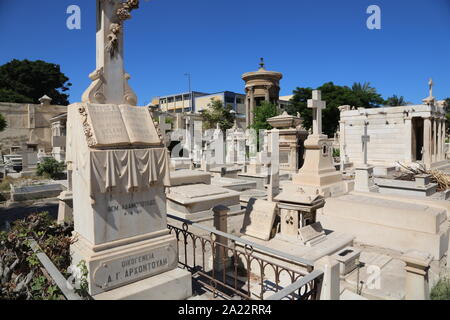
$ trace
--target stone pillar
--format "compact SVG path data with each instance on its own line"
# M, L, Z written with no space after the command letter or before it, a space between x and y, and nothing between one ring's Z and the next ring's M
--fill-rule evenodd
M428 118L424 118L424 143L423 147L424 151L423 156L423 160L426 167L428 170L431 166L432 161L431 158L431 141L432 143L431 136L431 120L428 116Z
M264 89L266 89L265 94L265 100L266 102L270 102L270 86L268 86Z
M441 161L442 159L442 134L441 136L442 128L442 123L441 119L438 119L437 130L437 161Z
M433 162L436 162L437 160L437 119L433 119L433 134L432 138L433 144L433 154L432 158Z
M444 155L444 145L445 139L443 134L442 133L443 121L444 120L440 119L439 124L439 159L440 161L444 160L443 153Z
M404 155L405 159L406 162L410 163L413 161L412 157L413 153L412 148L415 148L416 146L412 144L412 119L410 118L406 118L405 121L405 141L408 141L408 143L404 145L406 146Z
M314 269L319 269L324 272L323 279L320 289L320 300L340 300L340 266L338 261L334 259L329 256L325 256L314 263Z
M249 113L250 111L249 120L249 126L251 126L253 124L254 120L254 111L255 105L254 92L254 88L251 88L250 91L250 104Z
M245 106L246 124L246 130L249 127L250 123L250 91L247 91L247 94L245 100Z
M214 265L214 270L219 272L223 270L230 262L228 258L226 246L228 246L228 239L225 237L216 235L213 261ZM227 233L227 217L230 210L227 206L219 205L213 208L214 220L214 226L217 230L222 232Z
M339 129L340 154L340 171L343 172L344 172L345 168L345 122L343 121L339 121L340 128Z
M274 203L274 199L279 193L279 129L272 129L270 135L270 151L271 155L270 168L270 181L268 193L268 200Z
M428 272L432 258L428 253L421 252L416 250L411 250L403 254L401 258L406 264L405 271L406 269L406 277L405 300L429 300L429 287Z
M446 152L445 148L446 140L446 122L445 118L443 119L442 120L442 142L443 140L442 145L443 150L442 155L443 159L441 160L445 160L446 158Z

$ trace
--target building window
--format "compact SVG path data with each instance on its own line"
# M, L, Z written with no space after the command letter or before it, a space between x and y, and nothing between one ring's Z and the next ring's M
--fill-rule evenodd
M234 103L235 102L234 97L225 97L225 102L228 103Z

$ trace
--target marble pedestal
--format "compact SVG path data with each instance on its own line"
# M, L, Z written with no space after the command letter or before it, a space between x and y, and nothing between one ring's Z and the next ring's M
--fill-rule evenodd
M178 256L175 236L169 234L167 229L144 237L153 236L153 238L143 240L141 236L134 237L101 245L93 246L79 234L73 234L77 240L71 247L72 263L76 265L83 260L88 270L89 293L96 299L102 300L107 299L142 299L146 300L157 299L184 299L191 296L192 286L190 273L177 268ZM159 287L171 294L162 296L153 291L154 287ZM171 290L176 287L179 291L175 296Z
M354 186L355 191L360 192L376 192L378 191L378 187L376 186L372 177L374 168L372 166L366 165L360 165L355 168L355 188Z
M57 223L60 224L73 222L73 195L71 191L64 191L59 195L58 199L59 201L58 214Z
M332 153L332 149L329 145L327 136L323 135L311 135L305 142L305 147L306 151L305 158L305 162L298 174L293 175L292 181L295 186L300 186L308 193L313 193L318 192L326 198L343 194L346 192L346 187L342 180L342 174L335 169L333 162Z
M169 234L167 227L167 215L165 189L170 183L168 150L163 145L162 139L157 132L153 121L147 109L121 105L74 104L68 107L68 160L72 165L71 175L73 198L74 242L71 246L72 266L86 265L88 272L87 280L89 288L88 293L96 299L165 299L167 296L161 294L175 288L184 293L171 296L183 299L191 295L191 277L177 269L178 263L178 252L176 236ZM160 276L169 272L174 272L176 277L176 287L169 276ZM139 141L132 145L130 136L140 136Z
M197 184L169 188L167 192L167 209L169 214L173 214L182 218L192 220L196 220L213 219L213 208L218 205L228 206L230 210L229 215L243 214L244 210L241 209L240 200L240 193L229 189L227 189L212 185Z

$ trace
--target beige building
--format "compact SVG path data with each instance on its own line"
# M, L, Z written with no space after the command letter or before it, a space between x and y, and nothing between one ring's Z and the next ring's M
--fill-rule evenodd
M4 131L0 133L0 148L3 153L10 153L11 149L20 150L32 149L37 151L42 150L47 153L52 153L52 139L53 135L51 119L67 112L67 106L50 105L51 98L43 97L41 105L35 104L0 103L0 112L6 119L8 126Z
M225 105L230 105L237 114L245 114L245 95L228 91L225 91L211 94L193 91L191 96L190 92L182 93L166 96L156 97L152 99L152 106L163 112L176 113L193 112L198 113L207 108L212 99L221 101Z
M394 107L388 107L368 109L360 108L356 109L345 106L341 107L340 130L340 143L341 157L346 163L363 164L362 137L367 124L367 134L370 138L367 147L367 162L372 165L393 166L398 162L408 165L414 162L423 162L428 168L438 166L446 159L444 150L445 142L445 114L444 105L440 102L429 104Z

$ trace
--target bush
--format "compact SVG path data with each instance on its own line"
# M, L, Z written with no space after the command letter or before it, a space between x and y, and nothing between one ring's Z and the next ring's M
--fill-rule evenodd
M431 300L450 300L450 280L446 278L442 279L440 279L432 289L430 295Z
M46 158L42 163L38 164L37 169L37 175L39 176L43 176L48 177L52 179L58 179L62 178L64 170L65 170L65 166L64 162L59 162L53 158Z
M67 225L60 226L55 224L51 217L46 213L32 214L25 219L14 222L10 231L6 232L0 232L0 269L4 271L0 275L0 300L60 300L65 298L55 284L48 279L48 275L44 272L41 264L33 250L30 247L29 238L34 238L42 249L66 278L70 275L67 270L71 263L70 250L70 246L72 243L72 237L73 225Z
M333 157L340 157L340 149L333 149Z
M6 177L1 181L0 182L0 192L5 192L10 191L10 184L12 183L12 179L8 177Z

